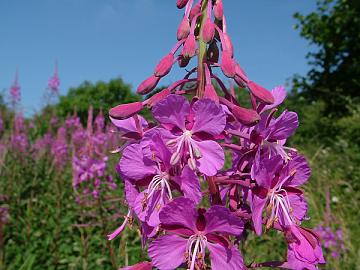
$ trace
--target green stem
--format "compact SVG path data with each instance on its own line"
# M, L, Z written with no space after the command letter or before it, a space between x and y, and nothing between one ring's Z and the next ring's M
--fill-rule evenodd
M202 98L204 94L205 88L205 80L204 63L206 59L207 48L207 44L204 41L202 37L202 31L204 24L204 23L207 18L207 12L208 0L204 0L202 4L202 8L201 9L203 14L201 18L199 34L199 43L198 64L198 82L197 97Z

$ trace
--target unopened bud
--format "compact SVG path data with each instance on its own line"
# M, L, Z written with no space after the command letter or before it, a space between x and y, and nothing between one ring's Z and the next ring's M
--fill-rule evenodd
M202 40L203 38L204 42L209 43L214 39L215 32L215 28L214 24L210 18L207 18L204 24L202 31Z
M157 85L160 79L160 78L153 75L151 76L145 80L139 85L137 89L137 93L144 95L150 93Z
M209 46L208 50L207 51L207 60L211 62L216 63L219 61L219 49L216 43L217 42L212 42Z
M234 106L232 109L232 112L233 114L242 124L250 126L255 124L260 121L260 117L258 113L254 110L243 108L238 106Z
M221 68L225 76L232 78L235 76L236 72L236 67L235 62L232 57L230 52L226 50L225 49L222 53Z
M212 100L218 104L219 104L219 97L213 85L210 83L205 86L204 94L204 98L207 98Z
M158 64L155 68L154 75L158 77L162 77L168 74L170 71L172 67L174 61L174 57L172 53L170 53L164 57Z
M223 8L223 4L222 0L216 0L215 4L214 5L214 15L217 20L221 21L223 18L224 12Z
M179 26L177 32L177 39L180 40L187 38L190 32L190 22L188 18L184 17Z
M236 71L236 75L235 78L238 77L240 78L238 79L242 79L240 80L246 83L249 83L249 78L248 80L247 76L244 71L237 62L235 68Z
M176 4L179 9L181 9L185 7L189 0L177 0L177 3Z
M196 40L194 34L190 34L186 40L183 46L182 53L183 56L186 57L193 58L191 57L195 56L197 47Z
M223 37L225 44L224 43L226 50L228 50L230 53L231 57L233 57L234 53L233 45L230 37L227 33L223 33Z
M151 108L151 107L155 106L158 102L162 100L171 94L170 90L166 88L158 93L157 93L150 98L147 103L147 106Z
M191 22L193 18L201 12L201 4L199 3L195 5L191 10L189 15L189 19Z
M267 104L273 104L274 102L274 98L271 92L259 85L254 82L250 81L248 84L248 87L252 94L261 101Z
M130 117L137 113L143 109L143 105L142 102L135 102L127 104L122 104L110 109L109 113L110 117L111 117L118 120L122 120Z

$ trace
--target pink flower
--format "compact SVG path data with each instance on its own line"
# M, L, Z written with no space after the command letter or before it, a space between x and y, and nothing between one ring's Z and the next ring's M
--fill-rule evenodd
M171 164L176 164L179 162L186 162L192 170L198 169L201 172L207 175L215 175L219 169L223 168L224 160L224 152L218 143L214 141L215 137L220 135L225 127L226 119L225 115L221 107L217 105L214 101L207 99L202 99L195 102L190 106L189 102L182 96L170 95L155 106L152 111L155 119L159 121L163 129L162 134L167 138L167 144L172 148Z

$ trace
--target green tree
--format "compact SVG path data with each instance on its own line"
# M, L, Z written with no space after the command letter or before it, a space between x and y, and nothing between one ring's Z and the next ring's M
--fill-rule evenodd
M297 76L294 79L294 90L295 98L303 97L303 99L306 103L319 101L325 103L324 115L331 118L337 118L345 115L349 115L354 108L354 104L358 104L360 100L360 0L317 0L317 10L307 15L297 13L294 15L298 22L295 28L300 29L300 35L309 41L314 50L307 55L311 69L305 77Z

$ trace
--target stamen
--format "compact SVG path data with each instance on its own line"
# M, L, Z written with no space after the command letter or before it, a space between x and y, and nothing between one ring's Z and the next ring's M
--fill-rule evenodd
M206 236L200 234L196 234L189 237L187 245L185 254L184 254L187 261L189 267L188 270L201 269L205 268L205 261L204 261L206 253L207 240Z

